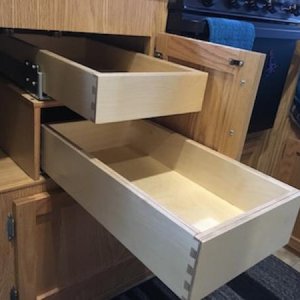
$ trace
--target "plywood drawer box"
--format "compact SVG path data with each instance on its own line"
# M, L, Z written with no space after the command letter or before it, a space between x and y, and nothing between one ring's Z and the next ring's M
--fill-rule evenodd
M114 122L199 111L201 110L207 79L207 73L199 71L142 54L124 50L85 38L67 37L31 36L22 36L25 41L12 37L1 36L0 41L0 51L17 61L23 63L27 60L39 66L39 70L44 74L43 92L71 109L85 118L96 123Z
M186 138L146 121L135 121L110 124L96 125L86 121L42 126L42 168L48 174L148 267L155 274L182 299L198 300L225 283L287 243L300 205L298 190L273 179Z

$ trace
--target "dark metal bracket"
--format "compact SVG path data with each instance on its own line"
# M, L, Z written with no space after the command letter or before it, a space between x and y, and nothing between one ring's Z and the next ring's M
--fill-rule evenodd
M14 82L20 87L24 89L30 93L39 100L47 100L50 98L45 94L43 92L43 81L45 78L45 74L40 71L40 67L36 64L29 61L22 62L0 51L0 73L5 77L10 80Z

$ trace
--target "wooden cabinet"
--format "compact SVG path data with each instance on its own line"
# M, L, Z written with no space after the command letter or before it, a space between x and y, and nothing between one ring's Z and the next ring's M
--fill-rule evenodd
M149 271L135 258L110 234L64 192L60 191L54 191L50 193L42 193L15 200L13 204L13 209L16 225L15 253L16 285L21 299L83 299L106 299L114 295L150 275Z
M264 55L262 54L205 42L193 39L167 34L159 34L156 43L156 51L160 53L165 59L198 69L206 72L209 74L207 87L201 112L192 114L173 116L159 119L158 122L199 142L219 152L239 160L243 149L250 118L264 62Z
M164 31L165 27L167 12L167 0L91 0L87 1L77 0L17 0L13 1L5 0L0 2L0 27L60 31L84 32L122 35L143 36L151 37L156 30Z
M127 250L92 217L64 192L57 187L51 180L42 178L38 181L34 181L30 178L8 157L0 151L0 214L1 218L0 229L0 299L10 299L11 288L15 287L20 300L27 300L42 299L53 300L80 299L106 299L151 275L147 268L141 263ZM9 214L14 218L14 237L9 242L7 232L7 223Z
M293 138L288 138L284 146L284 151L282 156L279 162L279 165L277 171L276 177L285 182L297 188L300 188L300 140ZM299 213L290 242L289 241L289 246L293 248L300 253L300 213Z

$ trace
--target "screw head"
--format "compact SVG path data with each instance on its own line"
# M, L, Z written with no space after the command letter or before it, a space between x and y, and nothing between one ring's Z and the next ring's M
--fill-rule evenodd
M240 83L241 86L246 84L246 80L241 80Z
M230 131L229 129L229 134L230 136L234 136L235 132L235 130L231 129Z

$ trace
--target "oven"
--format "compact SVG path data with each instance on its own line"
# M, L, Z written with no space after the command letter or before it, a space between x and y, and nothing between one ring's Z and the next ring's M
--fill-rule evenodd
M167 32L203 40L208 40L209 34L206 17L217 17L248 21L254 24L256 33L256 38L254 44L253 51L261 52L266 54L266 59L263 72L257 94L249 127L249 132L254 132L272 128L283 92L285 82L297 40L300 40L300 1L273 1L267 0L259 1L219 0L221 1L207 0L176 0L169 3L169 13L167 27Z

